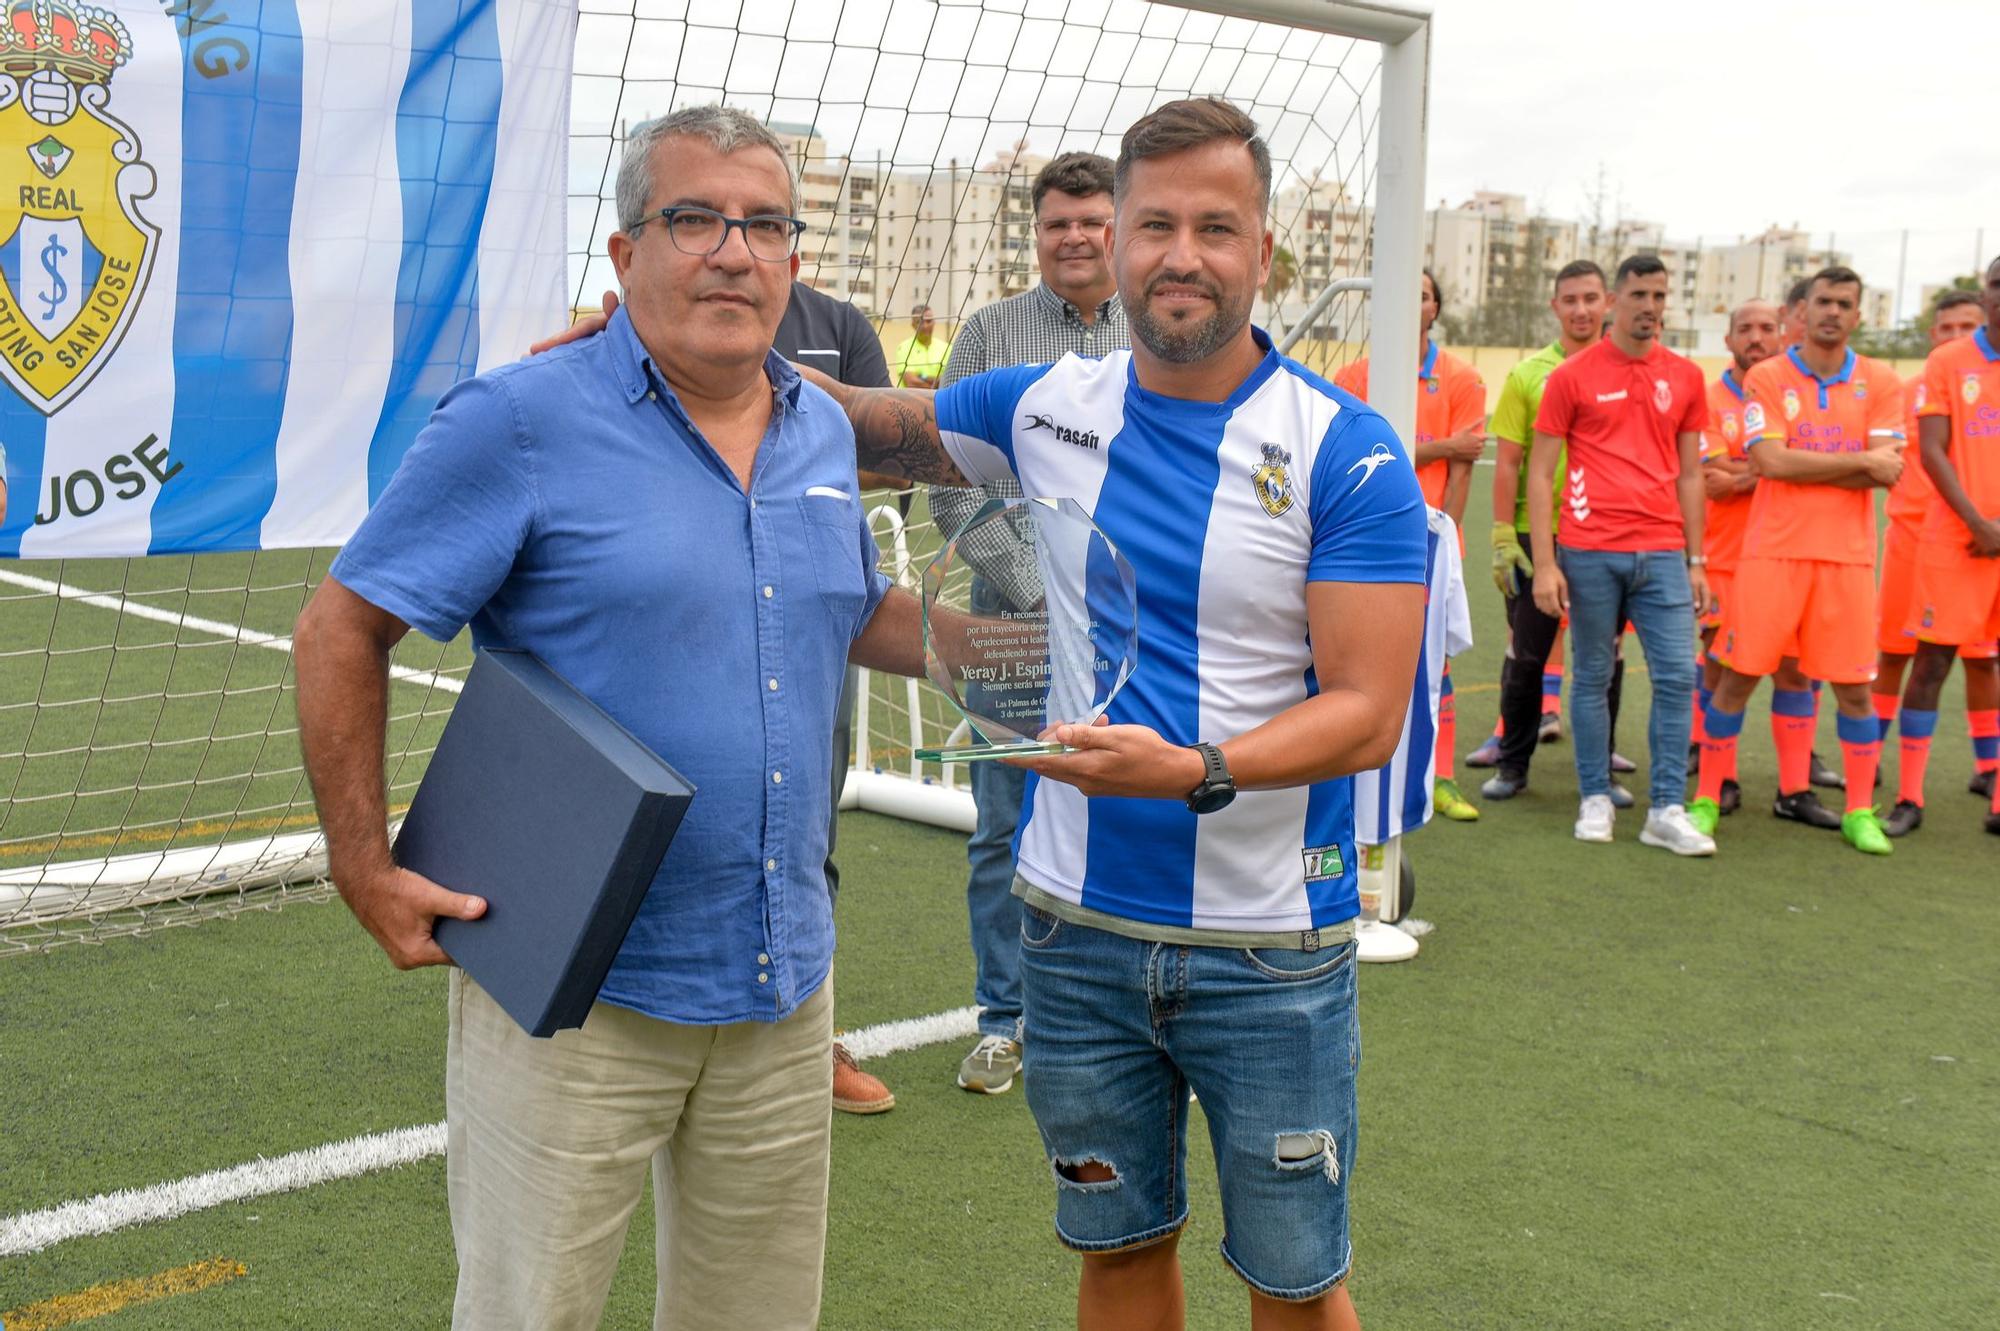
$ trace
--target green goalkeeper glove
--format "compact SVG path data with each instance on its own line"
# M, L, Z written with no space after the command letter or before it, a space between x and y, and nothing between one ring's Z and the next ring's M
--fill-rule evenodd
M1532 579L1534 571L1532 560L1523 548L1517 531L1512 523L1494 522L1492 533L1493 558L1492 565L1495 585L1505 597L1512 598L1520 595L1521 584Z

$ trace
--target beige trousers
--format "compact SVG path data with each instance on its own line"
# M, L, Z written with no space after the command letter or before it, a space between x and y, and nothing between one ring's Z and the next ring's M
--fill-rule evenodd
M453 1325L460 1331L596 1329L649 1164L653 1171L657 1225L656 1331L809 1331L818 1321L826 1228L831 1106L832 979L783 1022L684 1027L599 1003L582 1026L542 1041L527 1036L484 991L455 968L450 976L447 1069L448 1192L459 1271Z

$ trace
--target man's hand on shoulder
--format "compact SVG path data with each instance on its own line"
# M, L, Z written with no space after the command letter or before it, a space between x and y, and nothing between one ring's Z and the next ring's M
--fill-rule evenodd
M337 887L354 915L374 938L399 971L452 962L434 940L433 931L438 917L474 920L485 914L486 901L482 898L448 890L417 873L391 865L386 871L335 878Z
M606 327L611 316L618 308L619 302L615 292L607 291L602 296L602 309L600 313L580 315L570 327L551 336L531 344L527 355L538 355L573 341L596 334Z

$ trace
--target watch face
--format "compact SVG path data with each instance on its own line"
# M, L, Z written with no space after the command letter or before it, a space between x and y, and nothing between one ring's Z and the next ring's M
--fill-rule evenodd
M1235 799L1236 791L1232 786L1223 785L1199 790L1188 800L1190 808L1199 815L1214 812L1227 806Z

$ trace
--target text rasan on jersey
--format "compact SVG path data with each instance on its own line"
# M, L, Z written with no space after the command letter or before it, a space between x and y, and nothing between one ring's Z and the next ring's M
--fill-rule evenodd
M1024 432L1039 429L1049 430L1060 441L1091 450L1098 450L1101 445L1100 436L1093 430L1080 430L1054 422L1050 415L1039 413L1030 413L1026 417L1022 428Z

